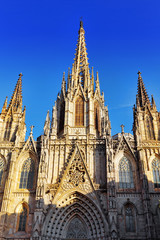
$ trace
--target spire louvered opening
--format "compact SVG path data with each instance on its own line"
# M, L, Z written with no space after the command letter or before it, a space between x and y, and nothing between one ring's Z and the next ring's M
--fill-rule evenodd
M98 132L100 135L100 129L101 131L100 127L101 125L100 118L100 110L98 102L95 102L94 107L94 122L95 128Z
M60 106L60 116L59 129L59 133L64 130L64 126L65 114L65 102L63 101Z

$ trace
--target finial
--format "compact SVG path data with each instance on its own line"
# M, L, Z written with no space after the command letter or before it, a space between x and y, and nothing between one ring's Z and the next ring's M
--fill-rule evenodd
M94 79L94 74L93 67L92 68L92 76Z
M19 74L20 78L23 76L22 72Z
M97 70L96 82L97 83L99 84L99 74Z
M63 72L63 80L65 80L65 72Z
M153 95L151 95L152 99L152 108L156 109L156 106L155 101Z
M33 134L33 130L34 126L32 124L30 127L31 131L30 129L30 136L34 135Z
M139 70L138 73L137 73L139 78L141 78L141 72Z
M80 19L80 28L83 28L83 24L82 17Z
M125 126L123 124L119 127L121 127L121 133L124 134L124 128Z

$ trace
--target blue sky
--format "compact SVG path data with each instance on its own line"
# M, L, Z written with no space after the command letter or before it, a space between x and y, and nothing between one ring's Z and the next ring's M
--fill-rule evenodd
M11 97L13 91L20 72L23 72L23 103L26 107L26 115L27 135L29 134L29 125L34 125L34 139L43 133L43 128L47 111L51 111L61 86L62 77L64 70L67 74L68 67L72 67L73 60L78 36L80 17L83 18L90 67L94 67L95 75L97 70L99 71L100 87L104 91L105 99L105 104L108 105L113 135L120 131L120 126L123 122L125 126L125 131L132 133L132 129L133 117L132 108L135 101L137 89L137 73L139 69L142 73L142 76L149 95L154 95L158 110L160 109L160 1L150 0L118 1L120 0L87 0L75 1L77 0L59 1L50 0L42 1L19 0L9 1L0 1L0 92L0 107L1 109L6 96Z

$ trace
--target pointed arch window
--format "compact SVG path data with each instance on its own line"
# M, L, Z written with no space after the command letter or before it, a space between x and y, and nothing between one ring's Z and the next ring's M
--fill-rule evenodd
M153 179L154 183L154 188L160 188L160 160L156 158L156 160L155 158L152 162Z
M84 102L82 97L78 97L75 103L75 126L84 126Z
M132 167L130 161L125 157L124 157L120 160L119 167L119 188L124 189L129 189L134 188L133 176Z
M27 216L27 208L23 205L22 204L22 209L19 216L19 222L18 231L26 231Z
M94 105L94 122L95 128L98 132L99 134L100 132L100 124L101 126L100 121L100 113L99 106L98 102L95 102Z
M154 139L154 135L153 128L152 118L148 116L146 116L146 127L147 139Z
M21 172L21 174L19 188L24 189L33 189L34 175L35 170L34 161L30 158L28 158L23 164Z
M135 232L135 218L134 211L133 207L129 204L128 203L125 207L125 222L126 232Z
M64 128L65 113L65 102L63 101L60 106L60 119L59 128L59 132L61 132Z

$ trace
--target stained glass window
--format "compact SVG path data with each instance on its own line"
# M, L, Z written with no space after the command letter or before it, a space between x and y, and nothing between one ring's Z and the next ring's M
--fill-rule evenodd
M4 161L1 157L0 160L0 186L2 184L2 180L4 168Z
M25 161L22 167L20 181L19 188L27 189L31 189L33 188L34 174L34 161L30 158L29 158L26 160Z
M19 219L19 224L18 231L25 231L26 229L27 215L27 210L23 205L23 208L20 214Z
M129 205L128 204L125 208L125 220L126 228L126 232L135 232L135 221L133 211L133 207Z
M152 163L153 178L154 183L154 187L156 188L160 188L160 160L158 159L154 159Z
M84 126L84 102L82 98L83 97L78 97L76 101L75 108L75 126Z
M131 163L130 162L126 157L124 157L120 160L119 167L119 188L123 189L127 189L134 188L133 176Z

